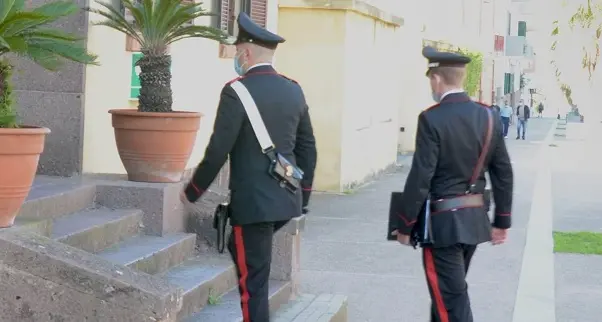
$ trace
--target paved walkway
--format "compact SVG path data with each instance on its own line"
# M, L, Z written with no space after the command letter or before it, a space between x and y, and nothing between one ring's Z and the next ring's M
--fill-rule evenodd
M301 286L303 291L341 293L349 296L349 322L413 322L428 321L429 301L419 252L392 242L384 241L390 192L402 189L408 167L404 167L401 171L387 176L350 195L314 195L311 202L312 211L307 218L307 225L303 235L301 264L302 272ZM477 322L512 322L513 312L517 292L533 192L538 165L536 160L546 136L553 123L553 119L532 119L526 141L515 141L512 136L507 142L514 165L515 181L514 225L508 243L502 246L482 245L476 254L469 276L469 282L475 318Z
M592 231L602 233L602 202L599 185L602 180L602 170L599 151L600 133L585 133L585 124L569 123L567 129L567 139L554 142L558 147L553 149L553 153L549 161L552 168L552 182L554 198L554 231ZM567 254L555 254L557 322L597 322L602 321L602 256ZM598 131L602 129L602 124L598 124Z

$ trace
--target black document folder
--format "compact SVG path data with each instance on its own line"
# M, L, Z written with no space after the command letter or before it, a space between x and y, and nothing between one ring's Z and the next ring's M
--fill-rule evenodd
M403 192L392 192L390 201L389 214L388 226L387 233L387 240L392 241L396 241L397 237L392 235L393 231L397 229L398 222L401 220L399 216L401 212Z

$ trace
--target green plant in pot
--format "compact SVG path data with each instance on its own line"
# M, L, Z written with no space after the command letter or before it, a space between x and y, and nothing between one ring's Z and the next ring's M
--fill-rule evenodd
M15 218L30 189L34 179L40 155L44 148L45 136L51 131L47 128L18 124L11 84L12 68L6 56L26 58L51 71L57 70L65 60L88 64L95 63L96 57L87 52L81 38L51 27L50 24L62 18L76 13L80 9L71 1L58 1L47 3L34 9L25 9L23 0L0 0L0 229L12 226Z
M99 8L86 9L105 18L95 24L106 26L125 34L139 43L143 55L136 64L140 69L140 89L138 110L118 109L110 111L119 155L131 181L154 182L176 182L180 181L193 148L202 114L190 112L176 112L172 110L171 69L171 57L168 51L170 44L188 38L204 38L224 42L228 39L228 35L219 29L191 24L196 18L213 15L202 8L202 3L184 3L180 0L121 0L124 11L110 4L98 2ZM131 14L131 19L126 18L126 11Z

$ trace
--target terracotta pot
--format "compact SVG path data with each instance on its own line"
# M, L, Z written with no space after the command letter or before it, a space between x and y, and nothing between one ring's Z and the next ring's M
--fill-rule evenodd
M109 110L112 115L112 119L118 151L123 164L126 170L130 181L145 182L158 182L167 183L180 181L193 148L202 115L201 113L187 112L156 113L152 112L140 112L130 109Z
M6 129L0 128L0 228L4 228L12 226L20 208L28 194L34 180L38 165L40 155L44 149L45 136L51 131L47 128L33 127L23 127L14 129Z

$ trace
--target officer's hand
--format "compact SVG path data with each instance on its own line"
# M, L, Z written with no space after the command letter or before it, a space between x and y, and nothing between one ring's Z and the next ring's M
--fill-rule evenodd
M502 244L506 241L507 237L507 229L493 228L491 234L491 243L494 245L498 245Z
M189 201L184 191L181 191L180 196L180 201L181 201L183 205L185 210L189 213L193 213L194 214L199 212L199 210L197 206L193 203Z
M308 206L307 208L306 206L302 208L302 214L304 214L304 215L308 213L309 213L309 211Z
M392 235L397 237L397 241L403 245L411 245L410 241L410 237L409 235L405 235L400 233L396 230L392 232Z

